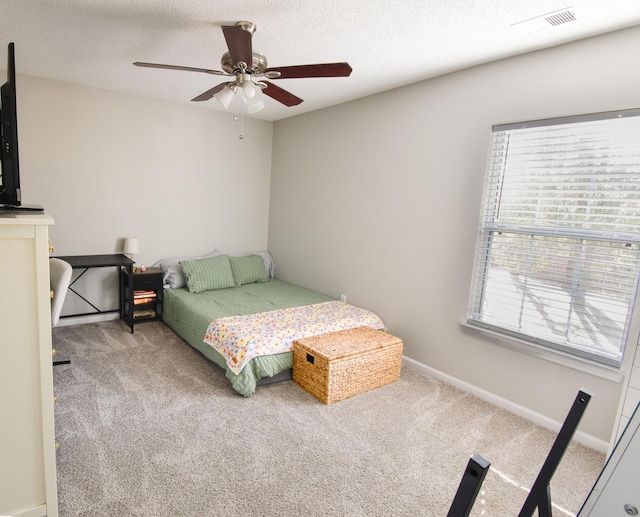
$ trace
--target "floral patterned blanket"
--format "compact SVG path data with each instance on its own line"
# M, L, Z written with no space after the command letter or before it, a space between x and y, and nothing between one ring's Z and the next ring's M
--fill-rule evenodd
M258 356L276 354L292 351L295 340L331 332L364 326L380 329L385 328L382 320L375 314L367 310L338 301L330 301L306 306L288 308L248 315L223 317L212 321L209 325L204 339L205 343L211 346L225 358L230 369L236 374L240 373L246 364L252 359Z

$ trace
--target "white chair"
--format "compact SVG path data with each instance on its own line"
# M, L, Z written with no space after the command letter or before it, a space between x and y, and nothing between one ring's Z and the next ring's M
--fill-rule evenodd
M72 267L68 262L55 258L49 258L50 276L51 302L51 323L52 327L56 326L59 320L63 304L70 284L72 273ZM71 361L54 361L53 365L63 364L67 364Z
M59 320L63 304L65 298L70 284L72 273L72 268L70 264L63 260L55 258L49 258L50 276L50 287L52 295L51 306L51 321L52 327L56 326Z

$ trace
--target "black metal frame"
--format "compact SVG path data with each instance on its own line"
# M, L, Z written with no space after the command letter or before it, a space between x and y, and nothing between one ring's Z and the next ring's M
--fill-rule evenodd
M65 314L62 318L100 314L115 312L119 312L122 318L122 306L117 309L103 311L72 288L73 284L79 280L90 268L115 267L118 269L119 281L118 279L119 293L118 300L121 306L122 297L121 272L121 268L125 268L131 275L133 271L133 267L134 261L123 254L108 254L106 255L92 255L62 256L56 257L69 263L73 269L85 269L69 284L69 290L93 308L95 311L91 312L72 314Z
M537 507L539 517L552 517L551 505L550 482L575 432L591 398L592 394L581 388L558 435L520 512L517 517L531 517Z
M550 482L575 432L593 394L583 389L580 389L568 414L520 512L517 517L532 517L534 511L538 508L538 517L552 517ZM481 456L475 455L470 459L447 517L467 517L470 513L490 465L490 463Z
M446 517L468 517L475 502L477 496L491 464L481 456L477 454L471 457L466 468L452 504Z

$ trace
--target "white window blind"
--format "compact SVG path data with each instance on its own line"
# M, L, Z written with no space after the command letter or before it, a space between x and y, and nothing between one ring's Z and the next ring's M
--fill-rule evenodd
M468 315L468 322L612 365L620 365L623 356L638 280L640 261L640 109L494 127L489 151Z

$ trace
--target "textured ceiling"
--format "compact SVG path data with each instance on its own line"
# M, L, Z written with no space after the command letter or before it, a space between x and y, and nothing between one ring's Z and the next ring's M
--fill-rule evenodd
M348 61L354 71L349 78L281 79L275 83L305 100L298 107L286 107L267 97L265 109L253 117L268 120L276 120L358 98L474 65L640 24L640 0L395 0L45 0L0 0L0 32L5 43L15 41L17 73L190 105L190 99L228 78L205 74L133 67L132 62L143 61L221 70L220 57L227 50L221 27L245 19L257 25L252 48L266 55L269 66L279 66ZM568 10L575 14L576 20L554 26L542 19L543 24L518 24L552 12ZM222 111L215 98L196 106ZM0 58L0 68L5 68L5 58Z

